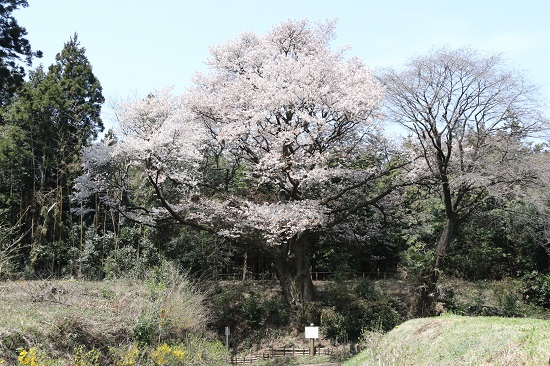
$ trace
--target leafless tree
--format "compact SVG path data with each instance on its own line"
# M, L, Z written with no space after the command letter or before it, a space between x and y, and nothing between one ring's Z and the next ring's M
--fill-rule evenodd
M404 145L416 163L415 175L436 187L445 209L445 223L436 247L433 279L435 284L454 233L460 222L470 214L487 199L519 194L529 185L540 181L539 168L529 162L536 154L533 148L535 140L547 126L547 120L543 117L536 87L526 81L521 74L507 68L500 55L487 55L475 50L465 49L452 50L442 49L414 59L402 71L386 70L379 75L387 91L386 101L388 117L405 128L410 133Z

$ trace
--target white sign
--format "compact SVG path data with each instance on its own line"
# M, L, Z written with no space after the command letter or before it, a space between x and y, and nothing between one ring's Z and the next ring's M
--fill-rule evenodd
M306 325L305 330L305 338L308 339L315 339L319 338L318 333L319 335L319 327L315 326L311 326L307 327Z

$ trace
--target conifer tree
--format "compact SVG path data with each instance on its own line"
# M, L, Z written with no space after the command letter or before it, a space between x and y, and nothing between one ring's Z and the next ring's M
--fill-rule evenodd
M91 65L85 54L85 49L81 47L75 34L56 57L56 63L49 67L47 74L41 67L32 72L28 81L23 86L4 114L6 123L19 127L26 133L25 140L31 155L27 168L28 172L26 183L22 184L20 212L26 215L24 229L26 233L25 243L35 248L45 246L48 250L41 249L39 253L48 253L48 261L53 262L57 254L48 249L63 250L73 242L69 236L72 222L70 200L74 180L80 173L80 149L96 138L104 128L100 117L101 105L104 100L100 83L93 73Z
M29 42L25 37L27 33L26 29L18 24L17 20L13 17L12 12L19 8L28 6L27 0L0 0L0 106L5 106L9 99L22 84L24 79L25 73L24 65L30 65L33 57L42 57L41 51L33 52Z

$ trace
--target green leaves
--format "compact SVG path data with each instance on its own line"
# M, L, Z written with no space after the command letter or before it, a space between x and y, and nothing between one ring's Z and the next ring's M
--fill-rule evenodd
M25 64L30 65L33 57L41 57L43 53L32 51L29 41L24 37L28 34L25 28L20 26L12 15L13 11L20 7L25 7L29 5L26 0L0 0L0 106L6 105L17 89L22 85L25 71L21 63L23 59Z
M59 123L64 125L74 141L81 147L93 141L104 128L100 117L101 107L104 102L101 84L93 73L91 65L85 54L85 48L80 46L76 33L65 45L62 51L56 55L56 63L49 67L48 74L58 85L64 98L64 107L61 111Z

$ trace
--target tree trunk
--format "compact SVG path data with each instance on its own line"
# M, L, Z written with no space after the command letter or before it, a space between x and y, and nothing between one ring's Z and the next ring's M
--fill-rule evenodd
M283 294L291 310L290 326L300 331L304 325L307 318L307 309L306 304L314 300L315 294L311 276L309 256L307 252L308 236L306 233L301 233L292 238L278 248L273 248L270 251L275 272L280 283Z
M248 254L248 250L246 248L243 257L242 277L242 281L246 281L247 265Z
M439 277L439 274L443 265L443 262L453 237L454 232L457 222L457 217L456 213L452 213L447 216L444 228L439 240L437 247L436 246L435 259L433 277L435 283Z
M431 316L436 315L436 303L441 300L441 294L439 284L439 277L448 248L452 240L454 232L458 219L457 214L453 212L447 216L444 228L436 248L434 266L430 278L426 280L429 283L420 287L420 297L417 304L417 316Z

